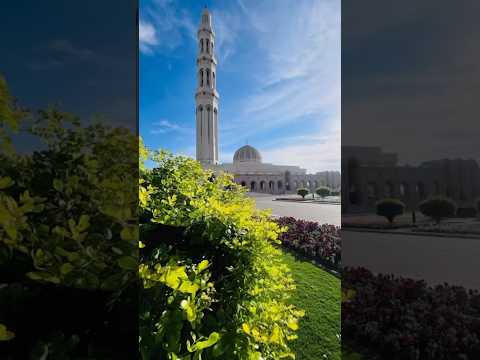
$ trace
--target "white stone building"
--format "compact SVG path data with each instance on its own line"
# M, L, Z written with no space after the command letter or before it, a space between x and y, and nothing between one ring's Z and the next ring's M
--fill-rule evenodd
M219 95L216 89L216 72L217 61L215 57L215 34L213 30L211 13L205 8L202 14L199 28L197 33L198 43L197 69L198 81L195 97L196 105L196 158L204 167L212 169L217 172L224 171L233 174L236 182L243 185L253 192L259 192L275 194L295 193L298 188L304 187L314 191L317 187L324 185L336 190L340 189L340 173L336 171L326 171L313 174L307 174L306 170L297 166L277 165L262 162L261 152L249 145L243 146L234 153L233 163L220 164L218 152L219 100Z

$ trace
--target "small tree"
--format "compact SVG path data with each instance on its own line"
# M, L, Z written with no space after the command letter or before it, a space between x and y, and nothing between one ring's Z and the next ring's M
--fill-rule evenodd
M455 216L456 206L455 202L451 199L444 197L433 197L423 201L419 205L419 209L422 214L433 219L438 225L443 218Z
M376 214L384 217L388 220L390 224L393 224L394 218L404 213L405 205L403 202L397 199L391 199L387 198L381 200L376 203Z
M303 200L305 197L305 196L309 194L309 190L305 188L300 188L296 190L298 195L302 196Z
M315 190L315 193L319 195L322 199L323 198L327 196L331 195L331 191L328 187L322 186Z

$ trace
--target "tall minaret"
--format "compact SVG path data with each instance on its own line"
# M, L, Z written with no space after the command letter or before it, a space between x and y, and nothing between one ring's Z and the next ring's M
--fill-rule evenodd
M196 159L205 165L214 164L218 164L218 113L219 95L216 89L216 68L217 62L214 53L215 36L212 26L212 19L210 14L206 7L202 13L200 26L197 33L198 43L197 70L198 83L195 96L196 106Z

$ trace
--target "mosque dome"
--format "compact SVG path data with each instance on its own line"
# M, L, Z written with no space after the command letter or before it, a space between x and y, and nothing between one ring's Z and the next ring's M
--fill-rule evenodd
M261 163L262 159L261 160L261 155L259 151L253 147L249 145L245 145L240 148L235 152L233 160L234 163L243 162L252 162Z

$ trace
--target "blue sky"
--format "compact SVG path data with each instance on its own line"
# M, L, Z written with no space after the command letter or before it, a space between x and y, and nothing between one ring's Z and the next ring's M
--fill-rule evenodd
M194 96L196 81L195 65L197 46L196 33L203 5L207 5L212 14L216 36L217 76L217 89L220 95L219 117L220 123L220 161L231 162L235 149L247 143L261 151L264 161L278 164L299 165L312 172L324 170L340 170L341 26L340 4L339 0L271 1L210 1L140 0L140 94L140 133L149 148L165 148L180 154L195 157Z

